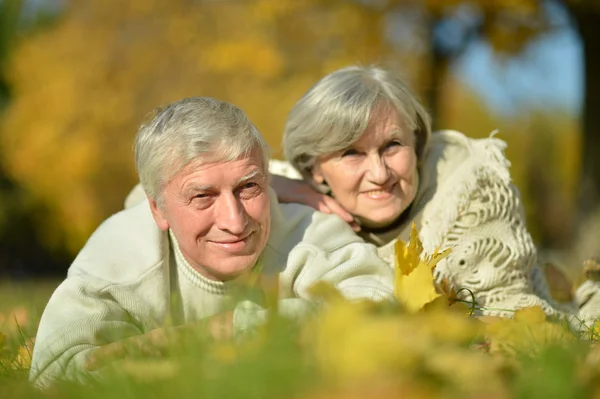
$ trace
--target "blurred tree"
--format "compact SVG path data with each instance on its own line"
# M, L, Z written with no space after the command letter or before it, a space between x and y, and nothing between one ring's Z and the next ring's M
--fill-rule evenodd
M56 252L50 253L40 241L37 236L36 217L41 211L40 204L34 204L30 201L26 191L11 177L6 172L4 161L0 153L0 275L23 276L33 271L37 274L42 274L56 271L64 262L63 254ZM39 26L41 22L47 20L47 15L42 13L32 13L26 22L23 17L26 12L25 2L21 0L1 0L0 5L0 112L10 101L10 87L4 73L11 51L17 36L22 32Z
M5 106L9 95L9 87L3 72L5 64L18 29L18 21L19 21L23 6L23 0L2 0L0 3L0 109Z
M463 55L470 45L477 41L486 41L496 52L500 59L511 57L521 52L531 40L550 28L547 15L540 0L427 0L423 1L389 0L390 9L396 9L397 24L410 23L416 27L411 33L412 41L416 40L422 42L415 47L423 49L424 70L421 76L422 81L421 86L425 88L425 98L432 114L435 128L441 127L442 118L440 112L443 106L443 90L447 83L452 63Z
M12 100L0 125L0 151L10 178L19 183L28 197L21 202L46 211L37 213L36 232L42 236L46 246L75 253L102 219L121 208L124 197L136 180L132 159L131 143L139 122L154 106L192 95L212 95L242 106L274 147L279 148L280 136L287 112L299 97L319 78L333 69L353 63L376 63L401 67L420 91L427 90L427 99L434 114L440 113L449 66L473 40L488 40L501 54L514 55L533 37L549 28L540 0L425 0L293 0L204 1L194 0L92 0L84 1L65 1L62 16L41 34L29 35L23 39L11 58L6 74L12 93ZM411 44L409 51L401 51L406 42ZM424 59L430 67L423 68Z
M38 227L47 245L75 253L102 219L121 208L125 195L136 181L131 146L136 129L145 114L158 105L191 95L213 95L241 106L264 133L271 144L278 147L285 117L292 105L319 77L333 69L351 63L385 60L390 51L383 38L383 15L380 9L366 3L337 0L299 0L295 1L265 0L243 1L151 0L90 0L84 1L66 1L63 15L51 28L23 40L11 60L8 75L14 95L1 126L0 142L8 173L31 194L31 202L42 204L49 211L39 220Z
M556 28L552 25L549 13L552 5L562 6L568 12L582 42L585 83L582 122L582 146L578 210L575 222L580 224L600 210L600 159L595 152L600 146L600 115L595 111L600 105L600 77L597 72L600 68L600 42L596 39L600 31L600 2L595 0L431 0L412 2L397 0L398 7L416 7L422 10L419 23L425 25L423 40L429 44L422 47L429 49L429 71L426 75L427 100L434 118L434 126L439 126L444 119L440 114L442 107L443 91L448 78L449 68L453 61L460 57L473 41L482 40L490 44L502 58L516 55L535 38Z
M562 0L562 2L570 12L580 37L583 49L584 60L584 73L585 79L582 121L583 138L582 143L582 160L579 204L578 209L578 223L582 224L600 210L600 158L597 153L600 146L600 115L597 111L600 107L600 62L600 42L597 38L600 34L600 2L596 0ZM600 250L600 245L597 243L595 250ZM598 235L600 232L596 231L594 235ZM589 232L580 232L581 235Z

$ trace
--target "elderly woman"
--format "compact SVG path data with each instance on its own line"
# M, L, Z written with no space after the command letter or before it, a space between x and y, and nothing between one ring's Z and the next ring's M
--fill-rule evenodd
M214 99L201 97L181 100L158 111L152 120L140 128L135 141L136 167L147 198L106 220L91 237L70 267L67 278L54 292L41 319L33 355L30 377L38 386L47 386L56 378L81 381L98 375L104 365L129 354L129 348L160 351L170 333L180 332L182 327L216 329L227 336L228 330L235 336L248 330L265 319L268 310L260 296L245 294L249 290L235 291L248 280L248 275L278 276L274 290L279 302L277 309L285 316L299 318L311 313L314 304L308 287L319 281L329 282L349 299L392 300L392 271L377 255L375 247L365 243L340 219L298 204L279 205L269 188L268 155L265 140L238 107Z
M378 247L380 256L393 266L394 260L394 244L397 239L408 240L411 224L416 222L425 252L431 253L437 248L452 248L451 254L435 268L437 282L446 279L456 288L464 288L473 293L484 314L510 316L512 310L539 304L550 316L558 312L559 306L550 299L545 279L536 262L536 250L526 226L519 192L512 183L504 153L505 143L495 138L474 140L456 131L442 131L431 134L430 119L423 107L400 79L388 71L375 67L352 66L334 72L326 76L310 89L291 110L284 130L283 147L288 163L272 160L269 171L274 174L273 185L281 202L300 202L329 213L337 213L354 226L362 238ZM575 306L563 306L562 310L576 312Z

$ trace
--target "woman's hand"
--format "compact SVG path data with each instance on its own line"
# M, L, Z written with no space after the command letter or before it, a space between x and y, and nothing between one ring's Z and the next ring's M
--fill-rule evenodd
M316 191L308 184L304 181L292 179L277 175L272 175L271 185L276 193L280 202L285 203L298 203L309 206L321 212L329 214L335 214L339 216L348 223L350 224L354 231L358 232L361 229L355 221L353 216L340 205L334 198Z

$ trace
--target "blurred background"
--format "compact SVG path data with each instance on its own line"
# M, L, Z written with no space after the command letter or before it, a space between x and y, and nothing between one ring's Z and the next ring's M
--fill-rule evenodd
M144 115L159 105L192 95L210 95L241 106L268 139L276 158L281 158L280 139L287 113L300 96L325 73L350 64L378 64L401 72L432 113L435 128L457 129L473 137L485 137L498 128L498 137L508 142L513 177L523 196L529 227L543 254L559 254L568 268L577 269L584 258L597 254L600 226L597 208L600 201L600 112L600 52L600 0L111 0L0 0L0 276L11 279L64 275L70 262L100 221L122 208L125 196L137 181L133 163L132 140Z

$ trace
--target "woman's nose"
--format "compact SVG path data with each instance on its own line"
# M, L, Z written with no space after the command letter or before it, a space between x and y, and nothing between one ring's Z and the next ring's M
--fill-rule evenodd
M390 173L389 169L382 157L377 155L378 156L371 156L368 164L368 168L367 175L372 182L379 185L382 185L388 180Z

